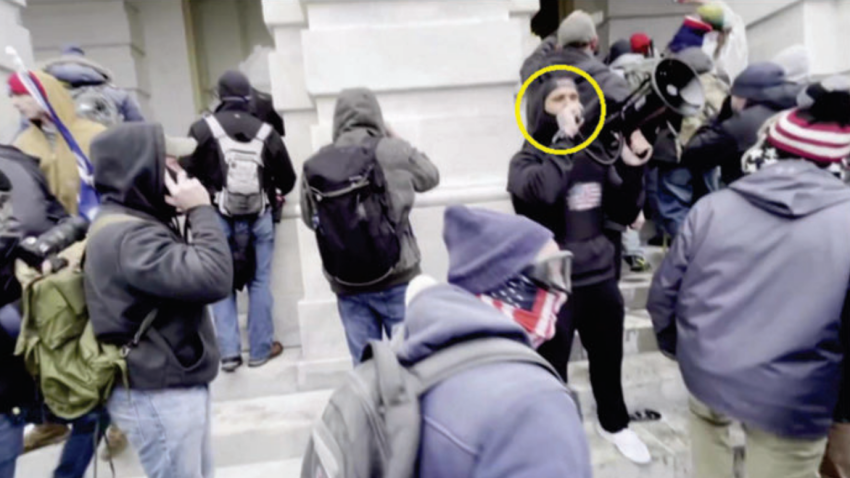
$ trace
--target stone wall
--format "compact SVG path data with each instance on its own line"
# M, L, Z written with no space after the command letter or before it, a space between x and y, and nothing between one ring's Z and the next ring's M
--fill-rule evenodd
M20 10L26 6L25 0L0 0L0 144L10 141L18 130L20 122L18 113L12 106L8 97L5 93L5 87L9 74L16 71L10 57L4 52L7 45L15 48L27 64L31 64L33 60L32 48L29 31L22 25Z
M423 269L436 277L445 278L447 258L441 237L443 207L456 202L506 210L510 209L505 190L508 162L522 142L512 111L520 63L535 42L530 33L530 17L540 5L535 0L323 1L284 2L265 0L265 17L275 36L277 49L270 62L276 103L287 121L287 143L298 170L311 153L330 141L335 97L344 88L366 86L376 91L386 119L400 135L428 154L441 171L441 187L420 197L411 218L423 253ZM333 296L323 276L313 233L303 226L297 217L288 218L278 237L284 243L277 250L294 261L283 260L277 290L295 291L296 282L301 284L303 295L297 306L297 327L304 358L302 376L349 361ZM291 274L300 268L298 278Z

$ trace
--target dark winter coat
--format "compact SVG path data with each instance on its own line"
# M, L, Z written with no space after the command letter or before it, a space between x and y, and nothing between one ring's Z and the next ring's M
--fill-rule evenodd
M223 189L227 172L220 146L205 120L201 119L192 125L189 135L198 141L198 147L192 156L183 159L181 163L190 175L199 179L210 192L212 198ZM291 192L295 185L296 177L289 154L279 133L273 132L268 136L263 153L264 169L263 185L267 193L269 204L277 208L276 189L285 195ZM233 100L222 103L216 111L215 116L228 136L237 141L249 142L255 138L263 124L261 120L254 116L248 100L243 101Z
M647 302L661 349L677 357L688 390L712 409L758 429L790 438L824 438L830 427L838 397L844 351L848 344L848 311L844 309L850 278L850 248L846 247L850 231L850 190L839 180L810 162L784 160L736 182L729 189L707 196L692 209L654 279Z
M700 130L689 142L682 155L682 163L687 166L702 170L707 170L717 166L721 167L723 181L727 185L742 177L741 159L744 153L757 143L759 131L766 121L778 113L795 106L798 86L788 84L782 86L763 89L759 98L749 99L746 107L742 112L734 114L727 118L722 117Z
M152 310L157 309L157 318L139 345L128 357L130 388L156 390L209 384L218 373L219 355L215 334L207 306L229 296L232 290L233 268L231 253L215 209L210 206L200 206L188 212L187 218L192 234L191 243L180 236L173 224L175 210L166 204L164 138L161 126L147 123L130 123L114 127L97 138L91 148L95 172L95 186L103 201L100 215L129 214L142 220L107 225L88 241L85 269L86 298L94 331L100 340L118 345L126 344L135 334L146 315Z
M8 414L16 408L32 405L35 394L35 385L25 368L22 358L14 356L15 340L0 326L0 415Z
M417 477L424 478L466 477L489 478L531 478L554 477L591 478L592 474L588 445L576 406L558 379L537 365L522 363L501 363L471 369L445 380L423 396L421 403L423 420ZM405 323L405 339L398 352L399 359L407 365L412 365L453 344L484 337L502 337L526 343L528 339L523 329L509 318L465 291L448 285L439 285L422 292L410 302Z
M7 176L13 185L11 193L14 224L9 234L0 238L0 292L0 307L19 299L21 294L20 286L14 275L14 260L17 243L22 239L28 237L38 237L69 216L51 192L44 176L40 171L37 159L30 157L13 147L0 145L0 172Z
M439 183L439 171L427 156L402 139L388 136L382 113L374 93L364 89L343 90L338 99L335 110L333 132L334 145L338 147L361 145L370 137L380 137L375 157L381 166L387 181L391 208L390 215L393 222L401 231L401 248L399 261L394 268L394 272L378 284L364 287L352 287L341 284L328 276L331 287L337 294L351 294L380 291L409 282L414 277L420 274L421 255L409 218L410 213L414 205L415 194L425 192L437 187ZM301 189L301 208L303 221L311 230L315 227L313 219L316 212L315 199L309 193L309 188L305 183Z
M584 150L568 157L547 154L527 142L511 161L508 185L515 211L550 229L561 247L573 253L573 285L580 286L595 284L616 277L616 247L605 235L606 222L611 222L621 225L631 224L637 218L643 203L643 167L628 167L620 160L613 161L620 150L606 148L603 141L596 141ZM540 143L549 146L558 128L556 119L545 111L543 106L546 96L555 89L555 78L550 78L530 94L528 101L530 133ZM563 142L552 146L559 150L574 146L573 142ZM596 159L609 159L615 165L605 165Z

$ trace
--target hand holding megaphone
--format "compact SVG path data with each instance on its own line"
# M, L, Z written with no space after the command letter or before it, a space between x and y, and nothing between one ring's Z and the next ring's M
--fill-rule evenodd
M644 136L640 130L636 130L631 135L627 144L623 146L622 156L623 162L627 165L633 167L639 167L644 165L652 158L653 149L651 145Z

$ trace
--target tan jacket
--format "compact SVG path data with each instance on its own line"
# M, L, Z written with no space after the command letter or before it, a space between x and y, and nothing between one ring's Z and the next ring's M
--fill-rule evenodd
M78 213L78 197L80 190L80 179L75 156L61 135L57 132L54 143L38 126L30 125L16 140L14 145L27 154L39 159L41 169L47 180L50 189L71 216ZM67 91L57 79L43 72L36 72L35 75L43 86L48 100L58 116L66 126L77 142L84 153L88 156L91 140L105 129L103 125L77 117L74 101Z

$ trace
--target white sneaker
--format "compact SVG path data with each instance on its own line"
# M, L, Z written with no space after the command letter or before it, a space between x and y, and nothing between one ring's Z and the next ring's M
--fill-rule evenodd
M606 431L597 423L597 430L601 437L615 446L626 458L635 463L641 465L645 465L651 463L652 459L650 452L644 442L640 439L636 433L628 428L626 428L616 433L610 433Z

